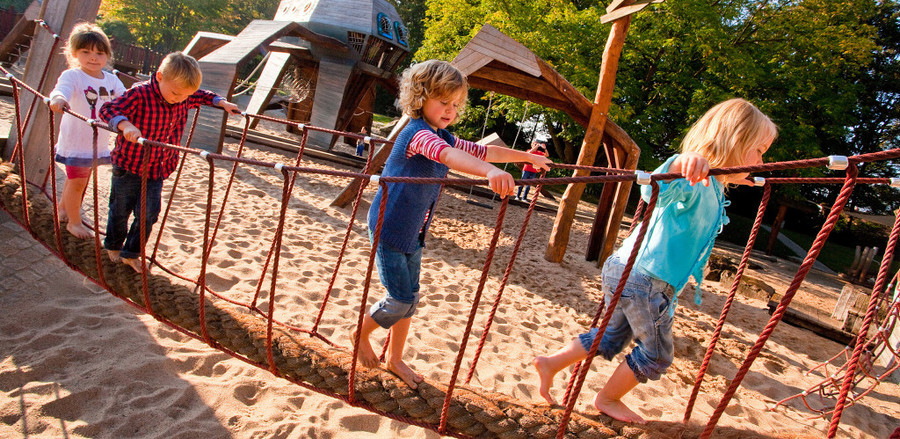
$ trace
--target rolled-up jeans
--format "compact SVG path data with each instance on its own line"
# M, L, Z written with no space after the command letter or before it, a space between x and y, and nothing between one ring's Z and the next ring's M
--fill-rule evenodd
M610 361L618 353L633 339L636 345L626 357L626 361L638 381L658 380L671 364L674 356L674 350L672 330L673 318L668 311L674 290L671 284L633 268L598 348L598 354ZM614 254L607 259L602 272L602 287L604 291L606 303L610 303L624 269L624 261ZM599 329L593 328L587 333L579 335L579 341L588 352Z

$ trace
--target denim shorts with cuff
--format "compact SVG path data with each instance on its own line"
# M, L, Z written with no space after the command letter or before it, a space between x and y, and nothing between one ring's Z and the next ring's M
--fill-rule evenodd
M415 313L420 298L419 289L419 278L421 265L422 245L411 253L405 253L379 239L375 260L381 282L385 287L388 294L370 307L369 314L380 327L389 328L402 319L412 317ZM370 229L370 241L374 235Z
M674 291L672 286L664 281L644 273L637 269L633 269L625 286L598 348L598 354L609 360L624 349L633 338L637 346L626 356L626 361L638 381L658 380L671 364L674 356L673 333L672 335L673 318L668 311ZM614 254L609 257L604 265L602 275L602 285L607 305L612 300L615 289L623 273L625 262ZM579 339L585 350L589 351L598 331L596 327L587 333L579 335Z

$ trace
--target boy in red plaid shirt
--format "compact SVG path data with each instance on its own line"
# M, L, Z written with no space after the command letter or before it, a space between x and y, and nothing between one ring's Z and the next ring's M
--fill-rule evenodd
M144 269L138 259L140 255L141 175L145 154L149 154L148 166L145 239L149 235L161 209L162 182L177 168L178 151L166 148L135 143L141 138L178 145L183 133L189 109L207 105L218 106L231 114L239 114L238 106L211 92L199 89L202 78L199 63L193 58L178 51L165 56L158 70L149 81L137 84L118 98L103 105L100 110L100 117L121 134L116 138L115 147L111 154L113 169L110 193L109 215L104 245L112 262L122 261L140 273ZM129 229L127 220L133 212L134 218Z

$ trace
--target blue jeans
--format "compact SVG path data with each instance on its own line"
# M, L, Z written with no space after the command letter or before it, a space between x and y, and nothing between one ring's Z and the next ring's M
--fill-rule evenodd
M671 364L674 356L674 350L672 330L673 318L668 311L671 301L670 297L674 292L673 287L664 281L640 272L634 268L631 273L599 345L598 354L611 361L634 338L636 346L626 357L626 361L638 381L658 380ZM624 268L624 261L614 254L607 259L603 267L602 282L606 303L610 303ZM585 350L589 351L598 331L596 327L587 333L579 335L579 339Z
M141 179L139 175L128 172L121 168L114 167L111 182L109 211L104 248L111 250L121 250L120 256L124 258L139 258L141 250L140 246L141 184ZM147 179L146 202L146 222L145 239L149 236L153 225L157 220L161 207L161 196L163 180ZM128 219L133 213L134 219L128 229Z
M412 317L415 313L420 298L419 289L419 279L423 246L419 245L417 249L411 253L405 253L386 243L382 238L377 247L375 260L381 282L386 288L388 295L371 306L369 313L374 321L384 328L389 328L402 319ZM370 241L374 235L370 229Z
M517 194L517 198L523 198L522 192L524 188L524 199L528 200L527 199L529 191L531 186L529 185L524 185L518 187ZM531 179L536 178L538 174L534 172L528 171L523 171L521 179Z
M365 147L365 143L358 143L356 146L356 155L359 156L363 156L364 151Z

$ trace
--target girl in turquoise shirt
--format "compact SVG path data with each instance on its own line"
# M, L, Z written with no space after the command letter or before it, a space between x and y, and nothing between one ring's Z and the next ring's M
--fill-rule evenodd
M620 400L639 383L659 379L672 362L674 354L672 324L677 296L692 275L699 284L715 238L728 221L724 209L729 203L723 198L726 185L747 182L747 173L707 177L711 168L761 164L763 156L777 136L777 127L752 104L742 99L732 99L714 106L691 127L682 143L682 153L674 155L653 172L658 173L681 173L685 178L659 182L660 190L656 206L650 219L650 228L639 250L635 264L599 345L598 354L610 360L634 339L636 345L620 364L594 400L594 407L613 418L627 422L646 423L644 419ZM538 356L534 363L540 378L540 394L551 404L556 404L549 391L555 375L561 370L586 358L598 330L594 328L550 356ZM636 233L626 238L620 249L607 259L602 270L602 282L606 303L610 303L636 239ZM642 186L642 198L649 200L651 186ZM695 300L699 303L699 286Z

